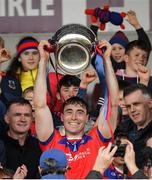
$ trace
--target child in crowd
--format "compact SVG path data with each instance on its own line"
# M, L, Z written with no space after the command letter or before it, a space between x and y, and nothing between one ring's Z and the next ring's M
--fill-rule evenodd
M119 69L125 69L125 63L123 57L124 59L125 49L126 47L129 42L129 41L126 35L121 31L117 31L110 40L111 41L109 41L112 46L111 59L114 71L116 72L118 68Z
M8 104L8 102L17 97L21 97L22 95L22 91L24 91L27 87L35 85L34 84L34 83L37 71L37 68L39 60L39 53L37 48L38 44L38 42L35 38L28 36L29 37L25 37L20 40L17 46L17 51L16 55L13 59L5 75L5 76L2 77L1 84L1 89L2 93L1 94L1 98L2 102L6 105Z
M117 144L117 148L118 148L114 156L114 157L113 161L109 167L105 170L104 175L105 178L114 179L123 179L125 177L129 177L129 173L126 166L125 165L124 155L125 156L126 145L127 144L123 143L123 140L127 138L125 134L123 134L118 131L116 131L115 133L114 140L115 138L114 143L116 146Z
M103 179L104 174L107 174L110 179L126 179L126 174L121 174L116 171L116 169L111 169L111 165L109 164L113 164L116 158L113 156L117 156L116 155L119 150L118 151L118 147L116 144L113 149L111 143L108 143L110 144L106 147L101 147L98 152L98 157L97 155L96 161L93 168L86 177L86 179ZM138 168L135 162L135 154L132 143L126 139L124 139L123 142L125 145L126 146L123 160L121 164L124 164L125 161L125 166L126 172L124 173L128 173L126 167L130 173L130 179L148 179L148 176L145 175L143 171Z
M128 44L125 51L124 60L126 65L126 69L121 69L116 72L117 79L119 79L127 81L133 84L141 83L147 86L148 86L149 89L152 90L152 78L150 77L150 73L148 68L144 66L146 66L148 59L149 52L147 47L145 43L143 41L135 40L129 43Z
M111 59L113 67L115 72L119 69L125 69L125 64L124 59L123 57L125 53L125 49L129 41L127 37L124 32L120 31L119 31L115 33L109 41L111 43L112 47ZM144 41L147 47L148 51L148 56L150 55L151 47L151 43L147 35L144 30L140 24L138 20L135 12L131 10L127 12L127 17L126 22L127 20L129 24L133 26L136 31L138 36L138 40ZM97 36L97 31L98 29L97 24L93 24L92 26L91 24L91 28Z
M51 149L46 151L44 151L41 155L39 163L39 170L41 177L41 179L66 179L65 175L68 169L69 169L67 159L65 153L61 150L54 148Z
M29 87L26 89L24 91L22 95L25 99L29 101L32 107L33 120L31 125L30 132L32 136L36 137L37 135L36 136L35 122L35 109L33 101L34 91L34 87L32 86L30 87Z
M33 37L29 36L21 39L17 45L17 52L15 57L14 57L10 66L7 73L11 75L11 76L15 76L19 81L21 85L23 92L27 87L31 86L34 86L35 78L36 78L37 70L39 59L39 52L37 47L38 47L39 42Z

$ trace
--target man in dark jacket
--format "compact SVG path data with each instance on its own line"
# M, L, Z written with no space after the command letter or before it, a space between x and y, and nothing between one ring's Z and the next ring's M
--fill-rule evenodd
M142 148L144 148L145 144L145 139L151 135L152 133L151 128L152 130L152 118L151 120L152 114L152 110L151 112L152 106L152 102L151 100L152 96L147 87L141 84L134 84L124 89L124 98L126 106L126 107L128 110L128 114L131 119L131 120L120 124L120 129L124 132L126 132L128 139L133 143L135 152L136 154L136 162L138 167L140 168L142 167L143 159L142 152Z
M38 168L39 158L41 154L41 151L39 147L38 140L33 137L29 134L29 130L32 122L32 108L29 102L22 98L11 100L8 106L7 112L5 116L5 121L8 125L9 128L7 132L3 135L2 139L4 143L6 151L6 168L12 169L12 170L16 171L17 167L21 166L22 164L26 165L28 171L27 176L28 179L38 178Z

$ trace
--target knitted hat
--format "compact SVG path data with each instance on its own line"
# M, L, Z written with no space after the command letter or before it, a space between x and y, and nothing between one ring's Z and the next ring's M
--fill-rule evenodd
M129 41L126 35L121 31L117 31L112 37L109 42L110 42L111 45L115 44L113 43L118 43L119 44L125 48L129 42Z
M54 166L59 167L66 167L67 165L67 159L65 153L61 150L53 148L51 149L50 149L46 151L43 152L40 158L39 164L42 169L48 169L49 167L49 166L46 162L46 160L50 158L55 160L56 161L56 165Z
M39 43L35 38L28 36L30 37L25 37L22 39L20 41L17 46L17 56L18 56L24 51L28 49L38 49L38 45Z

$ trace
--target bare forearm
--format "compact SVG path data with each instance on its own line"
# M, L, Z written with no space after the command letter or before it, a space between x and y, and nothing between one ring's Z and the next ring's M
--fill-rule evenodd
M39 65L37 76L35 85L34 90L34 103L36 107L41 107L46 105L46 94L47 90L46 81L46 62L44 61L40 60Z
M38 73L37 75L36 82L34 90L34 95L35 113L36 130L39 140L41 141L45 141L49 138L53 131L54 130L53 125L53 121L51 113L47 105L46 100L46 93L47 89L46 82L46 61L41 61L40 59Z
M112 64L110 60L105 60L105 68L106 80L110 95L111 100L111 104L112 106L114 102L114 106L116 104L118 104L118 93L119 91L118 84L114 71L112 67Z
M44 47L45 45L49 47L49 45L48 41L44 40L43 39L40 43L38 48L40 53L40 58L38 70L36 81L34 89L34 97L35 111L35 115L36 129L38 137L40 141L45 141L49 138L52 133L54 129L52 115L47 105L46 100L47 85L46 84L46 65L48 61L49 57L49 56L48 52L44 50Z
M109 123L108 128L109 126L110 125L113 131L114 132L117 125L118 108L119 100L119 93L118 95L119 91L118 84L114 71L112 67L111 61L109 61L105 63L106 75L106 80L109 91L110 97L111 110L111 114L108 121ZM110 133L108 134L111 134L110 129L109 131Z

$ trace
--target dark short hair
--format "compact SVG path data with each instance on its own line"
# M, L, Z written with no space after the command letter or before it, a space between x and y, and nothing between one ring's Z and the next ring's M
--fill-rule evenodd
M87 113L88 115L88 105L83 99L76 96L74 97L72 97L68 99L63 103L62 108L62 112L63 112L66 106L70 104L74 105L78 105L77 104L85 108L86 108Z
M148 95L151 99L152 95L150 91L147 87L147 86L144 85L139 83L140 84L133 84L129 86L124 89L124 94L123 92L124 97L138 90L140 90L141 91L143 95Z
M31 108L32 110L32 107L29 101L21 97L17 98L15 98L12 100L8 102L7 107L7 112L13 104L25 105L29 105Z
M41 170L42 168L41 175L44 176L48 174L63 174L64 175L65 174L67 170L66 167L60 167L56 166L57 162L55 159L49 158L45 160L45 164L46 162L49 167L44 169L42 167Z
M129 42L126 47L125 50L125 54L129 54L133 49L134 47L135 49L135 47L145 51L145 53L146 51L149 56L149 50L145 42L141 40L135 40L130 42Z
M61 88L63 86L68 87L72 86L76 86L79 87L80 83L81 80L76 76L72 75L66 75L62 77L59 82L59 88Z

